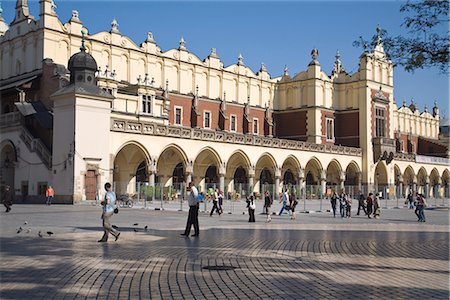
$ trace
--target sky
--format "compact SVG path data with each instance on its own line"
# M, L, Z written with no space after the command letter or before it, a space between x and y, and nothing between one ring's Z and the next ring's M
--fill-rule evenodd
M277 77L283 74L284 65L288 65L290 77L305 70L311 59L310 52L315 46L319 51L318 60L326 73L330 75L335 59L336 50L339 50L344 68L351 74L357 71L362 49L355 47L351 44L361 36L367 39L374 35L378 24L392 35L406 34L406 30L401 27L405 14L399 12L399 8L405 1L386 0L382 1L260 1L256 0L250 1L120 1L54 0L59 18L64 23L70 19L72 10L78 10L80 19L91 34L110 30L113 17L118 21L120 33L129 37L138 45L145 40L149 31L153 32L154 38L163 52L178 47L180 38L185 38L187 49L202 60L207 57L213 47L217 49L217 53L225 66L236 63L240 52L244 58L244 63L256 73L263 61L271 76ZM440 74L438 69L417 70L413 73L408 73L398 66L394 71L394 100L400 107L405 99L409 105L412 98L422 112L426 104L430 112L436 100L442 116L449 117L449 84L448 75ZM15 3L15 1L1 1L4 19L9 23L13 20ZM37 0L28 1L31 15L38 19L39 15L39 5ZM444 34L448 28L443 28Z

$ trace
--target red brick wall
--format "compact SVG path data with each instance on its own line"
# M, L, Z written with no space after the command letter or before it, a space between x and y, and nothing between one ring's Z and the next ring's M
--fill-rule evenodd
M420 137L418 137L418 141L417 154L424 155L429 155L441 157L447 157L448 149L448 145L443 144L432 141L431 140Z
M294 111L292 112L282 112L284 113L276 112L273 113L273 118L275 126L275 131L274 136L282 138L287 138L305 141L307 140L307 111Z
M191 127L191 113L192 97L185 97L178 95L172 95L172 94L168 97L170 97L170 103L169 120L169 124L174 125L175 123L175 118L174 120L175 112L175 106L178 106L183 108L182 115L182 126Z
M360 136L359 127L359 111L354 111L350 112L335 112L335 144L340 145L354 147L360 147L359 140L359 134Z

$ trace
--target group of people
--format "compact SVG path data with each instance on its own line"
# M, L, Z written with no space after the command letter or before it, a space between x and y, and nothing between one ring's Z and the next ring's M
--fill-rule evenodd
M409 193L406 199L405 204L409 203L409 207L410 209L414 209L415 207L415 213L418 218L418 222L426 222L425 213L424 215L424 210L427 205L427 204L426 200L422 193L418 193L416 191L416 195L415 200L412 193Z
M373 193L369 193L367 199L361 191L358 198L358 209L356 215L360 215L361 208L363 210L365 215L369 218L380 218L381 212L381 205L380 196L378 192L375 197ZM351 197L343 190L339 196L335 191L330 198L330 201L334 217L336 217L337 205L338 203L339 205L340 214L341 218L351 218L352 206L353 201Z

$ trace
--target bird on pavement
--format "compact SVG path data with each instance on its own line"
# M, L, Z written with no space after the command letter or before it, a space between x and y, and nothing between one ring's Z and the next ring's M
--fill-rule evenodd
M50 236L54 234L53 232L49 231L47 231L47 234Z
M134 230L133 228L134 232L138 232L138 231L135 227Z
M41 239L43 236L40 230L38 233L38 235Z
M146 231L148 230L148 226L146 225L144 228L145 232Z
M24 225L27 225L29 223L26 221L25 220Z
M17 229L17 233L18 235L21 231L22 233L23 228L22 230L22 227L19 227L18 231Z
M138 226L139 224L138 223L134 223L133 226Z
M119 227L115 225L112 225L112 229L113 228L117 230L119 229Z

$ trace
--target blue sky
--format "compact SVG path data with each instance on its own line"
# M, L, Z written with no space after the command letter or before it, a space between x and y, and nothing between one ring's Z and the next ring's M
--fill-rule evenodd
M226 66L237 62L238 54L242 53L245 64L255 71L259 70L261 62L265 63L272 78L282 74L284 66L287 65L291 76L306 69L311 59L310 54L312 48L316 47L319 51L318 59L324 71L330 75L334 63L336 50L339 50L344 67L350 73L357 71L359 59L363 49L353 47L352 43L360 36L368 38L374 34L377 24L393 35L406 33L400 26L405 15L399 12L399 8L404 1L238 1L100 1L56 1L58 17L64 22L69 20L73 9L78 10L80 18L91 33L110 30L110 24L113 18L117 19L121 33L130 37L138 44L144 41L148 31L152 31L156 41L163 51L178 47L179 40L183 35L188 50L203 59L207 57L212 47L217 48L217 53ZM394 98L399 106L405 99L408 105L413 98L422 112L426 103L430 111L436 99L442 115L449 117L449 87L448 76L440 74L437 69L418 70L414 73L408 73L397 67L394 74ZM3 16L8 23L12 21L16 1L2 1ZM38 0L29 1L30 13L37 19L39 15Z

